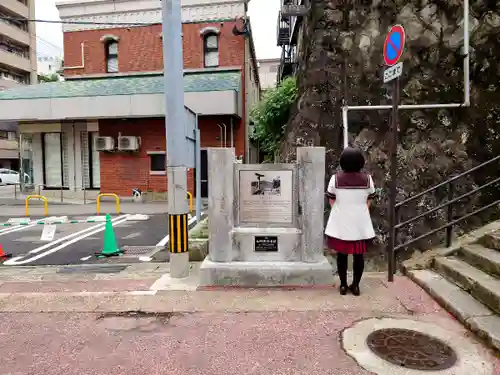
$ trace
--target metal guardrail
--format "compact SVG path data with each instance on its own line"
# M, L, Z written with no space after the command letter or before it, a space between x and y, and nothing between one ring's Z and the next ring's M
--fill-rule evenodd
M14 186L14 199L17 199L20 194L31 192L36 192L37 195L42 195L42 190L49 191L60 191L60 202L63 203L65 198L64 195L64 191L70 191L78 189L79 191L83 192L83 203L86 204L88 199L87 191L97 192L99 190L93 189L89 189L85 187L79 186L59 186L55 187L42 184L23 184L18 183L12 184L6 186ZM24 185L24 189L22 188Z
M189 192L187 192L187 194L189 201L189 212L192 212L193 210L193 195Z
M44 216L48 216L48 200L46 197L39 195L29 195L31 196L27 196L25 200L25 216L28 217L29 217L29 201L32 199L39 199L43 200L44 204Z

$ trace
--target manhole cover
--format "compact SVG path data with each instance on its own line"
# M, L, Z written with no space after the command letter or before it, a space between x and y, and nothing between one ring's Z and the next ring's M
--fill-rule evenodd
M382 359L399 366L410 369L428 371L436 371L448 369L456 363L457 359L455 351L443 341L420 332L406 329L395 328L379 329L371 333L367 338L367 343L372 352Z

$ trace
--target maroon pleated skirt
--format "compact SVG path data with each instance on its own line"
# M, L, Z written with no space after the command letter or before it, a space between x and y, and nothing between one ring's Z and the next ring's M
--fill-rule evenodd
M363 254L367 252L368 244L369 240L365 240L349 241L339 239L332 237L327 236L327 245L330 250L340 253L345 254Z

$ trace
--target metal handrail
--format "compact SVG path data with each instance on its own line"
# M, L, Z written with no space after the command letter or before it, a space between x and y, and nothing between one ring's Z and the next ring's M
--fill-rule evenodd
M438 189L444 186L448 186L448 194L447 201L438 205L433 208L395 225L390 232L394 237L394 247L389 245L389 252L388 256L390 257L389 268L389 277L390 281L392 281L391 275L395 274L396 269L395 264L395 253L400 250L410 245L441 231L446 229L446 248L451 246L453 226L468 218L478 214L488 209L500 204L500 200L497 200L472 212L455 219L453 219L453 204L463 199L473 195L486 188L500 182L500 176L468 192L457 197L453 197L454 194L453 183L459 179L472 173L496 161L500 161L500 155L499 155L470 169L452 177L447 180L409 198L398 203L394 206L396 221L398 223L398 211L402 206ZM444 208L447 208L447 223L435 229L429 231L417 237L398 245L396 244L397 240L398 230L428 215Z
M438 228L432 230L403 244L397 246L393 249L396 251L409 245L419 241L429 236L445 229L449 228L466 219L473 216L478 214L489 208L493 207L496 205L500 204L500 200L498 200L485 206L450 222Z
M500 160L500 154L498 156L480 164L479 165L461 173L447 180L428 189L411 197L396 204L394 208L399 208L407 203L417 199L441 187L445 186L454 181L479 169L495 161Z
M396 225L394 228L399 229L419 219L439 210L459 201L462 199L474 194L495 183L500 182L500 177L499 177L479 187L451 200L439 205L434 208L427 211L412 218Z

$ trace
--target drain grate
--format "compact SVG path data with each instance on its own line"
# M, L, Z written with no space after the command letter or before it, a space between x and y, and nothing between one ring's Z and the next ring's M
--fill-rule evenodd
M125 255L143 255L151 252L155 250L157 248L154 246L123 246L122 249L125 253Z
M391 363L408 369L428 371L437 371L451 368L457 361L457 356L454 350L441 340L414 330L395 328L389 328L373 331L367 338L367 344L371 351L379 357Z

